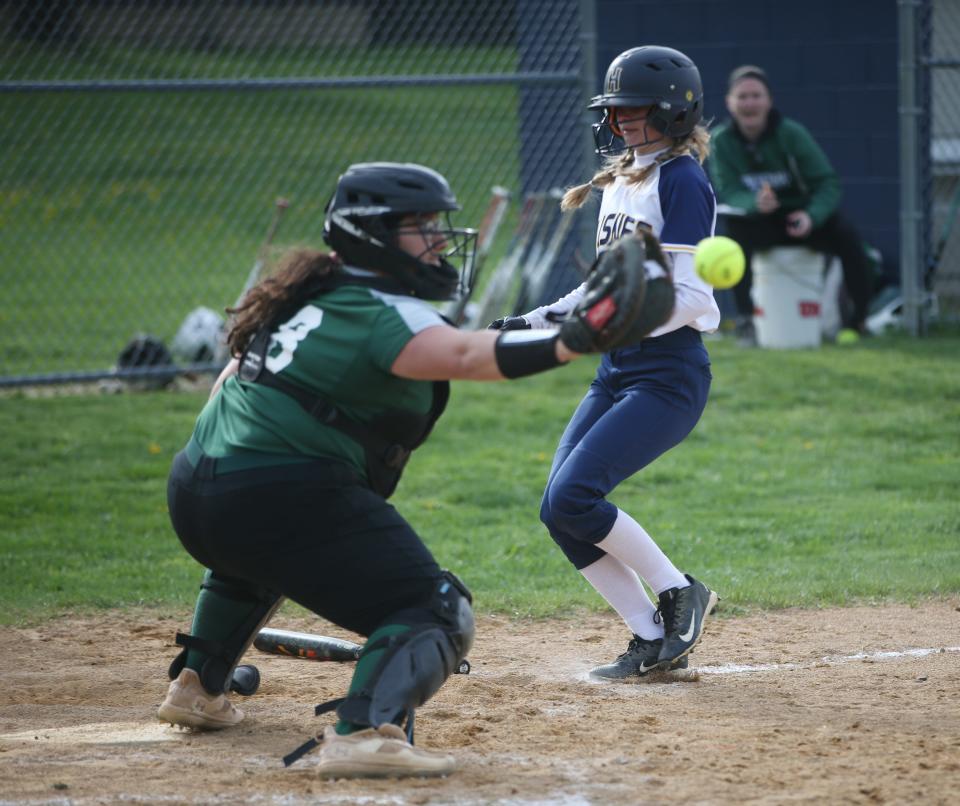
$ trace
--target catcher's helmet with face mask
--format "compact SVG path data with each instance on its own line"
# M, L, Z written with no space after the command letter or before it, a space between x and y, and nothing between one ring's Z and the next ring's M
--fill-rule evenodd
M597 154L610 154L622 151L626 148L621 142L616 110L622 107L650 107L646 125L666 138L679 138L690 134L703 117L703 91L699 72L694 62L678 50L660 46L643 46L624 51L612 61L606 73L602 93L591 99L588 109L604 109L603 119L593 126Z
M379 162L354 164L339 178L336 190L326 209L323 240L338 254L345 264L385 273L397 281L407 293L420 298L432 300L447 300L469 292L475 263L476 230L451 226L449 213L461 209L446 179L434 170L417 164ZM397 247L397 226L406 216L441 214L443 224L422 229L429 242L443 238L447 247L438 265L421 260L431 249L416 257ZM459 267L454 265L450 260L458 260Z

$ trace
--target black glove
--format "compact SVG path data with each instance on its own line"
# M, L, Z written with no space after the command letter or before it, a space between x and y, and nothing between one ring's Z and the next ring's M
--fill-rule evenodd
M657 237L643 229L639 236L643 240L647 259L659 264L665 270L665 276L656 277L652 279L647 275L645 294L641 309L633 323L621 337L622 344L636 344L666 322L672 314L675 303L675 290L668 263Z
M588 277L584 296L561 327L560 339L569 349L579 353L603 352L638 342L668 318L673 306L673 287L665 260L655 237L645 231L622 239L599 256ZM666 276L649 282L657 287L653 294L649 293L645 263L649 260L661 264Z
M506 331L510 330L531 329L530 323L523 316L512 316L508 317L500 318L494 320L489 324L487 329Z

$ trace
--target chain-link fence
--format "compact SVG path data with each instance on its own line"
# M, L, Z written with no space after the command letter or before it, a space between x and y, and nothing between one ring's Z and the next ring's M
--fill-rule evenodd
M0 111L3 121L3 148L0 152L0 272L0 384L96 378L113 368L124 345L141 332L170 343L188 313L201 306L219 313L235 302L282 197L289 201L274 242L321 245L322 214L337 177L349 163L374 159L425 163L447 175L464 208L458 222L478 226L495 185L509 189L513 201L491 251L491 264L505 251L525 195L580 180L587 173L582 114L590 66L581 54L583 16L593 3L574 0L350 0L319 3L312 0L21 0L0 3ZM208 355L175 355L188 365Z
M321 244L322 210L339 173L350 163L369 159L426 162L448 176L464 207L459 223L479 226L495 185L507 188L512 199L480 280L480 293L497 265L521 258L530 270L520 292L536 289L546 298L569 289L576 279L572 252L578 241L589 258L594 209L585 208L559 248L554 231L524 222L541 235L541 250L522 239L522 211L538 210L546 192L584 179L595 166L584 102L597 88L593 20L617 4L597 0L227 0L0 0L0 113L3 121L0 165L0 386L51 380L89 379L109 374L135 335L147 332L170 346L190 313L204 307L218 316L236 300L278 209L277 198L289 199L275 244ZM925 221L910 233L916 247L904 266L922 265L943 311L960 311L960 6L953 0L898 0L916 11L917 43L909 62L919 75L908 105L901 96L901 116L916 115L915 144L902 179L920 186L900 222ZM190 340L175 360L187 365L198 358ZM559 256L553 265L542 264L544 253Z
M932 108L930 149L932 196L931 204L930 283L942 312L948 316L960 314L960 193L960 4L954 0L934 0L932 13L929 17L931 44L928 66Z

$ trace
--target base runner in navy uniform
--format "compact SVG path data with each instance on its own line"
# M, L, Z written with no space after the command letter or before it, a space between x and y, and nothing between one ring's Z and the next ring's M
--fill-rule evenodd
M632 266L612 259L595 271L597 281L565 328L521 333L462 332L447 323L429 301L454 298L473 262L476 232L450 226L450 212L460 208L445 178L431 169L413 164L367 163L351 166L340 178L326 213L324 235L334 254L302 249L287 254L274 273L245 295L228 338L233 358L221 374L184 450L175 457L168 484L169 511L175 531L188 552L207 568L189 634L176 635L182 650L169 669L171 684L157 716L165 722L201 729L228 728L244 718L227 693L252 694L260 677L254 668L237 663L285 596L342 627L368 636L346 697L317 710L335 710L339 721L285 759L289 763L319 744L318 772L325 777L443 775L455 767L452 755L413 746L413 712L434 694L467 654L475 635L470 592L455 575L441 569L413 529L387 501L412 450L425 440L448 400L449 379L492 380L516 378L557 367L583 353L602 351L621 338L636 342L646 334L640 314L653 310L643 297L644 271L664 272L662 261L648 260L643 239L619 251L634 258ZM648 320L657 324L669 315L672 299Z
M717 595L699 580L679 571L639 523L606 499L615 487L679 443L693 430L705 407L711 380L710 362L700 334L717 329L720 317L711 289L696 274L693 259L696 243L714 233L716 210L715 196L701 165L709 152L709 134L701 124L703 100L699 70L687 56L670 48L647 45L623 52L609 65L602 94L592 99L588 108L602 110L602 121L594 126L598 154L608 157L604 168L587 184L570 189L561 201L565 208L581 207L592 189L603 189L596 243L598 254L632 232L646 228L658 236L671 264L676 300L672 317L639 345L604 353L595 379L560 439L542 501L541 519L565 555L626 622L633 635L626 651L612 663L592 669L592 676L614 680L646 676L655 669L666 671L687 668L687 657L702 635L705 620L717 602ZM563 321L583 295L583 285L555 303L491 324L502 329L542 328ZM640 580L649 586L659 602L653 605Z

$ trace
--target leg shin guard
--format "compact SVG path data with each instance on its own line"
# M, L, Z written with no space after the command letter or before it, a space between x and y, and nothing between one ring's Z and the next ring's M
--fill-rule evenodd
M231 689L243 695L253 694L259 684L259 674L254 667L244 667L239 674L235 674L239 661L259 632L283 601L281 596L265 590L252 588L208 572L201 587L209 594L236 603L237 621L229 626L227 639L215 640L177 632L176 643L184 648L170 666L169 677L175 679L185 666L189 650L194 650L207 656L198 673L204 689L212 694L225 693Z
M350 692L337 708L339 718L354 725L376 727L388 723L400 724L411 719L414 710L433 696L466 656L474 638L474 623L470 593L460 580L450 572L444 572L430 601L423 607L398 613L372 635L361 656L382 652L372 671L362 680L358 680L361 671L360 665Z

